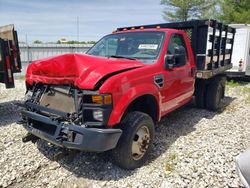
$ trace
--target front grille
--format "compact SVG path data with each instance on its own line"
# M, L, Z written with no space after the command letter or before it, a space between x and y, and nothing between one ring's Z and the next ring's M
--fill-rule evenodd
M72 113L76 111L75 106L74 99L71 93L70 95L69 88L51 87L48 91L44 92L41 97L40 102L41 105L52 109L58 110L69 113Z

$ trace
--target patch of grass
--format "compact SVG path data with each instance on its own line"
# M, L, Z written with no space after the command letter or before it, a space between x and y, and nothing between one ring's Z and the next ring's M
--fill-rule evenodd
M176 159L177 157L177 155L175 154L171 154L169 158L170 161L172 161Z
M250 94L250 88L246 87L245 87L241 90L245 93L246 93Z
M177 159L177 154L174 153L169 156L167 161L168 161L165 165L165 171L169 172L169 173L174 171L175 170L173 161Z
M4 150L5 149L4 144L0 142L0 152Z
M237 87L243 85L239 82L236 82L236 81L231 80L226 82L226 86L231 87Z
M247 103L250 103L250 95L248 95L246 99Z
M177 158L177 154L173 153L171 154L170 155L167 159L168 162L165 164L165 171L167 171L169 173L174 171L175 170L174 165L174 160L178 159Z
M8 93L6 93L2 92L0 96L0 99L4 99L8 97Z
M186 156L188 157L186 158L192 158L194 152L192 151L193 152L188 152Z
M165 167L165 171L169 172L173 172L174 170L174 165L170 163L166 163Z
M22 76L18 77L19 80L24 81L25 80L25 76Z
M250 88L246 87L242 89L242 92L246 94L247 95L246 98L246 102L250 103Z

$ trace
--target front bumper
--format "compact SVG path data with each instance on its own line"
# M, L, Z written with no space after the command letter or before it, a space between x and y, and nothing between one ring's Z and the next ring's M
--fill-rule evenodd
M30 111L25 110L21 112L25 122L23 126L30 133L53 144L69 149L74 149L78 150L87 151L100 152L109 150L115 148L120 137L123 131L119 129L114 129L88 128L66 122L61 122L55 119Z

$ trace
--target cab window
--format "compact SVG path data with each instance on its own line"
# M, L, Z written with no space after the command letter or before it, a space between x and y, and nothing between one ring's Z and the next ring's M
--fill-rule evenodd
M142 62L148 64L153 64L157 60L159 56L161 51L162 45L164 43L165 33L160 31L138 31L136 32L131 32L119 33L108 35L103 38L92 47L87 53L87 54L91 55L107 57L118 56L123 58L138 59Z
M183 37L181 34L172 34L167 48L167 54L165 55L172 55L173 57L172 63L173 63L175 67L185 66L188 56L187 58L187 49L184 38Z

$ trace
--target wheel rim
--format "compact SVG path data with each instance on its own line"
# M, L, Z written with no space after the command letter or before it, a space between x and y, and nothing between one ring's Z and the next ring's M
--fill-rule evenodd
M137 131L133 139L132 148L132 156L134 160L138 160L142 158L145 154L149 146L150 136L149 130L145 125L141 127L137 130Z

